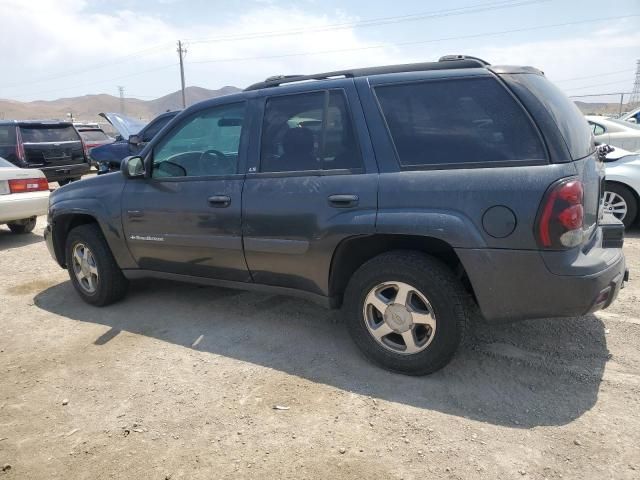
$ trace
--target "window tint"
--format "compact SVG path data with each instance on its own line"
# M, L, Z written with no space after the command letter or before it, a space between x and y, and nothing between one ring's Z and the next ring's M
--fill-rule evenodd
M183 122L166 135L156 147L153 154L153 177L165 177L227 175L237 173L238 155L241 135L245 112L245 103L240 103L213 108L199 113Z
M575 160L582 158L592 153L595 148L592 132L580 110L565 94L542 75L534 74L513 74L504 76L525 104L528 102L526 95L521 95L518 90L525 87L543 106L546 111L550 114L562 135L569 150L571 157Z
M80 141L78 134L72 126L50 127L51 126L44 127L36 126L30 127L21 126L20 131L23 142L28 143L53 142Z
M402 165L411 166L474 163L481 162L539 160L547 158L544 149L531 123L514 99L492 78L473 78L377 87L375 91L387 123Z
M151 141L156 134L174 117L172 116L167 116L149 124L144 130L142 137L142 142L147 142Z
M342 91L335 90L328 92L320 92L274 97L267 100L262 135L261 158L261 172L274 172L340 169L353 169L361 166L361 159L344 94Z

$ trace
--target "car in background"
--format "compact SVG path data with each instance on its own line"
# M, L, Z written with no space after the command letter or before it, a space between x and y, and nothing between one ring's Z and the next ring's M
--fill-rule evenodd
M621 116L620 119L621 120L631 123L636 124L640 124L640 108L638 108Z
M21 234L31 232L35 227L37 216L46 215L49 201L49 185L44 173L36 169L22 169L0 157L0 224L7 224L12 233Z
M591 127L597 143L610 145L615 147L634 152L640 150L640 125L620 119L615 119L598 116L586 116L587 121Z
M113 171L119 171L122 158L140 153L144 147L165 125L179 113L178 110L161 114L147 124L136 119L117 113L99 113L120 133L115 142L93 148L90 152L90 160L97 165L99 175Z
M0 122L0 156L19 168L38 169L42 171L49 182L58 182L61 186L78 179L90 170L89 160L79 133L71 122L42 120L26 121L6 120Z
M638 210L640 206L640 153L634 153L615 147L614 150L606 155L605 161L606 175L605 190L603 198L603 211L614 216L628 227L638 220Z
M87 150L99 146L115 142L115 139L106 134L103 129L98 126L88 125L76 125L76 129L78 130Z

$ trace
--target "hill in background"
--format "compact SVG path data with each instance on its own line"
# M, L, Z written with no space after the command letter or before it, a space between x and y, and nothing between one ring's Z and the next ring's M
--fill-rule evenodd
M120 112L120 101L119 97L106 94L98 94L96 95L86 95L79 97L63 98L51 101L44 101L22 102L11 100L0 99L0 119L53 119L64 120L68 119L67 114L71 112L75 121L103 122L102 118L97 115L101 112ZM124 98L125 114L148 121L157 115L168 110L177 110L182 108L181 91L177 91L153 100L143 100L135 98ZM242 90L232 86L226 86L216 90L211 90L199 87L192 86L185 88L186 106L208 99L238 92Z

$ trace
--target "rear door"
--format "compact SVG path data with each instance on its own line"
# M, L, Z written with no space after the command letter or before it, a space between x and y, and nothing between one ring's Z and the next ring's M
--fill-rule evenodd
M300 92L277 95L268 90L257 101L262 126L252 138L248 173L243 194L243 236L246 260L254 281L259 283L300 289L323 295L328 295L328 281L332 255L337 245L348 236L374 232L377 203L377 170L362 114L352 81L331 82L333 88L308 91L309 87L297 87Z
M199 110L184 118L156 142L147 163L151 167L150 178L130 179L125 186L122 198L122 219L129 249L141 269L236 281L249 281L249 276L242 250L241 227L241 197L244 175L239 173L244 167L245 149L244 130L246 103L240 102L215 106Z
M78 133L72 125L68 124L55 125L51 124L34 124L20 125L18 131L19 139L22 143L26 161L29 167L36 168L42 168L62 166L86 163L84 151L81 139Z

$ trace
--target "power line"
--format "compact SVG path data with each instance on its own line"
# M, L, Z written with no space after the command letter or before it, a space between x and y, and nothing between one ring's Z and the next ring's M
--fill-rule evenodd
M382 44L370 46L328 50L311 52L303 52L262 56L229 58L225 59L217 59L194 61L188 63L190 64L224 63L226 62L247 61L269 59L337 53L353 51L359 51L392 47L415 45L440 42L441 41L468 39L531 31L543 29L568 26L612 20L623 18L638 17L640 14L633 15L625 15L580 21L546 25L507 30L460 36L444 37L434 39Z
M503 0L496 2L483 3L469 6L398 16L383 17L367 20L334 24L317 27L277 31L257 32L246 34L227 35L211 38L189 40L190 44L205 43L213 43L252 39L294 35L329 31L352 28L356 28L394 24L404 22L463 15L536 4L551 1L549 0Z
M172 43L164 43L122 56L114 59L108 62L104 62L79 69L65 71L65 73L57 74L53 76L42 77L38 79L25 82L21 82L18 84L11 84L0 87L1 88L12 88L44 82L72 76L94 70L105 68L119 63L123 63L132 59L162 50Z
M620 84L624 82L627 82L627 80L620 80L618 81L608 82L604 83L594 84L591 85L574 88L569 89L570 92L591 88L603 86L613 85Z
M615 75L623 73L628 73L636 69L625 69L623 70L615 71L604 73L586 76L578 77L567 78L567 79L554 80L554 83L560 83L577 80L587 79Z

